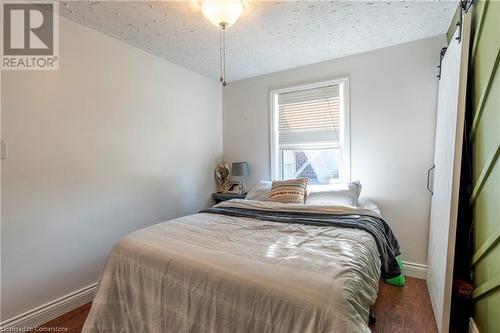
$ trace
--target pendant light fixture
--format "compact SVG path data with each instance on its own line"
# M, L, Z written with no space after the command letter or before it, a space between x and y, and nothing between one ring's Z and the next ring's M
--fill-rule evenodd
M227 28L234 24L242 14L245 6L241 0L203 0L201 6L201 10L204 16L213 24L219 28L220 58L219 64L220 70L220 79L219 79L223 86L226 86L226 77L225 73L226 61L226 32Z

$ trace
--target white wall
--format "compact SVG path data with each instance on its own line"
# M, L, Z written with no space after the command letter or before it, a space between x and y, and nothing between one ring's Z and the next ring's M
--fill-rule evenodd
M22 71L2 73L2 135L8 143L9 155L2 163L2 308L1 319L6 319L95 282L111 248L120 237L133 230L179 216L193 213L207 206L214 188L213 169L222 156L222 97L218 82L208 79L102 34L61 18L60 23L60 69L56 71Z
M270 141L269 90L348 76L350 80L352 179L362 181L363 193L377 203L401 244L404 260L419 264L426 264L428 231L430 210L430 195L426 189L426 170L433 164L433 154L438 81L436 77L439 51L446 43L444 35L365 53L230 83L223 91L224 121L224 157L226 161L249 161L250 172L246 185L251 185L261 179L270 179Z

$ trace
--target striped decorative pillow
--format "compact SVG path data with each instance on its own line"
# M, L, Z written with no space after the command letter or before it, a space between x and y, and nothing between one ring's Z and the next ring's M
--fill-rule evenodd
M308 178L301 178L299 179L294 179L279 181L273 181L272 184L271 191L269 195L269 201L275 202L286 203L293 203L304 204L305 198L307 193L306 188L307 188Z

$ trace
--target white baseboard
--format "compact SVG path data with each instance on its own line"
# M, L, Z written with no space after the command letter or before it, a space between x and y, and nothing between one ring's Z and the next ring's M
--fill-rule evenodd
M24 329L28 327L36 327L83 305L92 301L96 288L97 282L86 287L44 304L20 314L1 322L0 325L0 332L5 331L9 331L9 329L16 328Z
M426 279L427 269L427 265L420 264L408 262L403 261L403 275L419 279Z

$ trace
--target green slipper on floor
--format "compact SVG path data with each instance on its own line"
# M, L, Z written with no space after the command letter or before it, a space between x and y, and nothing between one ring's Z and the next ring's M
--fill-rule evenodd
M401 271L401 274L393 278L384 280L384 282L390 285L397 286L401 287L405 285L405 278L402 272L403 272L403 265L400 257L399 256L396 258Z

